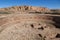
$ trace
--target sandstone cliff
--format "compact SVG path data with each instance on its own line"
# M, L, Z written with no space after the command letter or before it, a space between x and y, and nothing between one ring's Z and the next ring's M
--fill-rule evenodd
M41 12L50 12L50 10L49 9L44 7L40 7L28 6L13 6L15 7L4 8L0 9L0 10L7 11L24 11L28 10L29 12L29 10Z

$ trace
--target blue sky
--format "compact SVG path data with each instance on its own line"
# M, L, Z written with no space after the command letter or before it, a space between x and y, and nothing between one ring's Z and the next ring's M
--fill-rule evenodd
M0 0L0 8L3 8L13 6L18 6L25 5L29 6L27 5L33 6L37 6L46 7L52 9L50 8L55 9L60 9L60 0Z

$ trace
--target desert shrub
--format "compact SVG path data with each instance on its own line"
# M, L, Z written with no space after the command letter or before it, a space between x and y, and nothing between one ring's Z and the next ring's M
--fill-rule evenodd
M8 12L0 12L0 14L11 14Z
M60 13L56 12L49 13L45 12L45 14L48 14L59 15Z

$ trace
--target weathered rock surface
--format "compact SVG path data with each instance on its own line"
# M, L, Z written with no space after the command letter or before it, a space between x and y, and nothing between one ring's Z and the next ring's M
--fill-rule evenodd
M15 11L13 12L17 11L21 11L32 10L30 11L34 10L32 11L44 12L50 12L50 10L48 8L40 7L28 6L18 6L14 7L4 8L0 9L0 10L7 11Z
M14 7L10 8L0 9L0 14L1 12L0 17L0 40L60 40L60 15L54 15L48 13L52 11L49 10L50 9L44 8L35 7L27 6L22 6L18 7ZM44 12L46 12L49 14L44 14ZM14 9L14 13L13 11ZM41 13L40 14L40 12L41 12ZM47 10L48 10L48 11L47 11Z

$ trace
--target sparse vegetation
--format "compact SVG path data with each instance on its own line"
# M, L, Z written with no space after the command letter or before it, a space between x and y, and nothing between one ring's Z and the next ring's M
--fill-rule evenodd
M11 14L8 12L0 12L0 14Z

